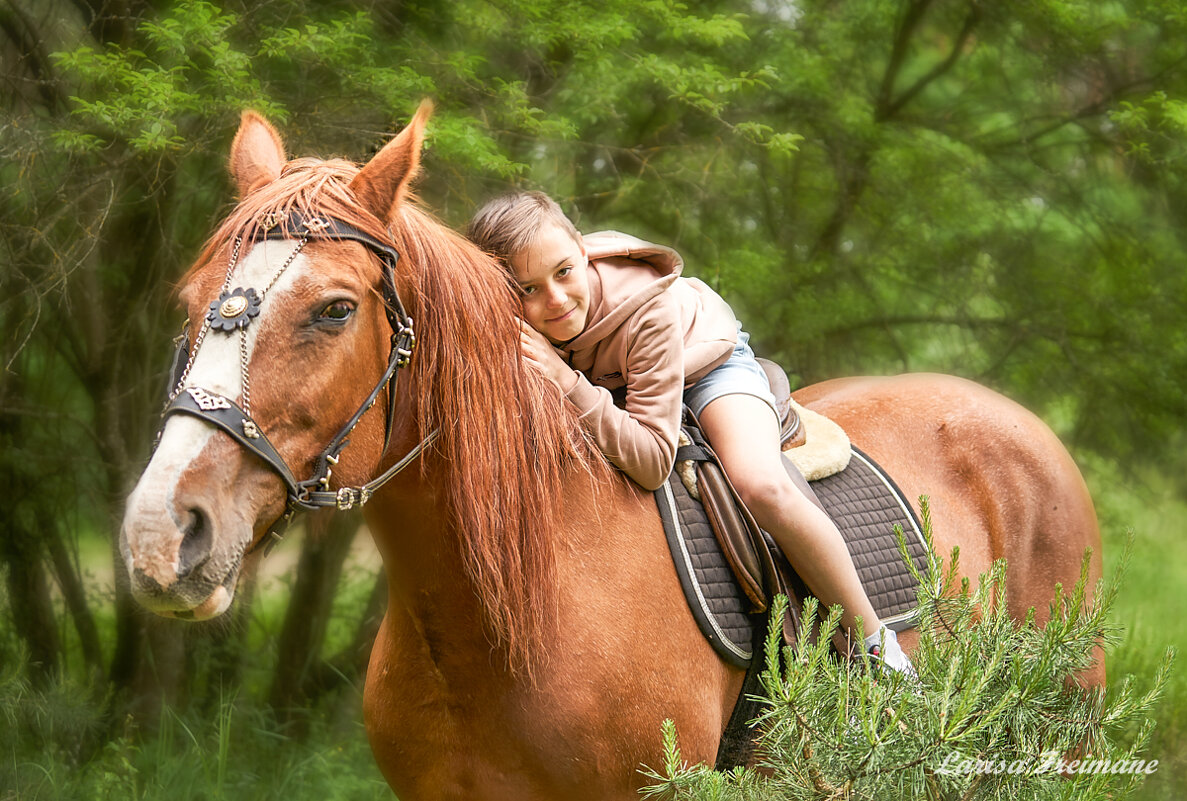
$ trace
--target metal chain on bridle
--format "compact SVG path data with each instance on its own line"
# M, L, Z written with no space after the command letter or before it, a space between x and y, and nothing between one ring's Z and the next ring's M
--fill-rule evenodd
M271 214L263 222L263 239L291 238L288 232L300 232L295 247L261 292L251 287L230 288L242 245L241 237L236 238L219 298L212 302L191 349L187 333L178 338L170 395L162 415L158 441L170 415L187 414L215 426L265 462L284 482L288 495L285 512L261 542L279 540L281 530L298 511L330 507L345 511L366 503L377 490L412 462L438 437L435 429L393 466L360 487L329 488L333 470L363 414L374 405L383 389L387 390L384 451L390 442L395 408L395 391L399 369L409 365L416 341L412 318L406 312L395 285L395 268L400 254L392 246L338 219L315 217L306 219L295 211L281 227L282 218ZM384 268L382 291L385 312L392 330L388 365L368 397L316 458L312 476L300 482L251 415L247 329L260 310L265 297L311 239L352 240L361 243L378 257ZM242 386L241 405L226 397L202 387L189 385L189 376L200 347L211 331L227 335L239 332L239 363Z

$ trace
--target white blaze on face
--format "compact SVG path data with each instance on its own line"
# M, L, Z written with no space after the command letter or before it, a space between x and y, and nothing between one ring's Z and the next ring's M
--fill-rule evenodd
M135 544L129 542L124 555L131 571L137 548L155 550L149 540L169 527L175 532L186 525L174 502L174 491L183 472L202 452L216 431L213 426L189 415L175 413L167 420L158 446L148 466L128 500L125 520L132 520L158 532L143 530ZM238 329L230 333L209 330L195 356L185 387L197 387L224 396L242 405L241 333ZM253 288L261 294L296 247L294 240L265 240L251 247L238 261L229 288ZM302 253L295 258L263 298L259 315L252 319L246 330L246 356L249 365L259 332L279 305L278 301L309 267L309 259ZM176 571L176 547L162 545L171 556ZM203 305L203 314L207 310L211 297ZM167 524L165 514L172 518L172 526Z

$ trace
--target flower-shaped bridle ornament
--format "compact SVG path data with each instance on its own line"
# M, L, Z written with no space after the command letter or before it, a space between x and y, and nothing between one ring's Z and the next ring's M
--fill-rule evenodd
M253 288L236 288L231 291L224 291L217 300L211 302L209 311L206 318L212 329L230 333L237 329L245 329L254 318L260 314L261 298Z

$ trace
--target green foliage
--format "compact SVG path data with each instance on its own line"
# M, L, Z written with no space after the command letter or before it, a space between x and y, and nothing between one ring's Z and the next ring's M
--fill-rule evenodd
M1175 477L1146 468L1130 481L1118 485L1115 465L1090 461L1085 471L1101 522L1106 575L1116 572L1122 554L1132 551L1123 585L1119 587L1113 612L1115 620L1126 621L1119 645L1109 657L1109 677L1133 676L1137 692L1149 691L1168 643L1181 653L1187 646L1187 621L1182 617L1179 600L1187 594L1187 572L1176 568L1187 562L1187 537L1183 537L1187 518L1187 500L1176 494ZM1143 801L1175 801L1183 796L1183 777L1187 775L1187 675L1179 664L1169 675L1156 712L1157 725L1147 753L1159 759L1159 770L1143 784L1138 796Z
M646 789L647 796L680 799L823 799L830 798L1033 799L1056 798L1097 799L1128 797L1139 785L1151 758L1144 754L1153 728L1151 714L1167 680L1174 650L1166 651L1147 691L1137 692L1130 677L1105 692L1084 690L1068 680L1094 664L1098 645L1115 646L1119 632L1108 620L1119 585L1115 582L1088 601L1088 560L1071 594L1058 593L1045 626L1037 625L1033 609L1023 622L1012 619L1006 608L1006 565L998 560L976 585L955 582L958 554L951 555L940 590L920 583L920 642L912 657L920 680L882 673L867 661L843 662L833 656L829 637L821 636L795 653L781 649L780 621L787 599L777 605L766 642L765 711L760 717L759 765L767 774L744 768L722 775L703 766L689 767L681 762L674 726L665 727L665 772L647 774L658 783ZM805 603L799 641L804 644L819 618L815 598ZM841 614L838 606L823 621L821 632L835 631ZM1060 779L1060 765L1071 765L1070 779ZM945 568L932 553L932 575Z
M166 709L151 732L140 732L131 724L98 742L94 734L106 725L101 706L78 700L78 687L60 686L38 694L9 674L0 686L5 725L0 741L6 764L0 771L0 790L24 801L52 801L56 799L118 799L122 801L217 801L244 798L283 801L298 799L391 799L391 791L379 774L359 721L335 725L328 716L319 719L313 730L301 739L286 735L264 709L227 696L220 701L212 720L194 710L184 714Z
M172 338L181 322L173 287L232 196L223 165L240 110L253 106L280 126L291 153L364 157L396 131L423 97L435 100L420 195L448 221L460 225L480 201L510 185L535 185L557 195L585 230L615 227L678 247L691 273L718 287L740 315L761 355L778 359L803 383L845 374L929 370L958 373L999 388L1044 415L1082 458L1099 454L1111 473L1160 464L1182 477L1183 376L1187 375L1186 272L1182 269L1187 203L1187 14L1179 0L937 0L933 2L721 0L460 0L401 3L127 0L85 15L69 0L10 0L0 37L10 71L0 108L0 470L15 499L0 516L7 541L27 546L14 567L60 588L88 531L115 532L124 494L148 454ZM86 658L70 651L60 666L87 674L81 698L107 698L106 665L143 643L136 632ZM100 622L138 631L128 611L107 594L89 600ZM185 645L190 662L212 658L197 637ZM57 604L63 641L79 625ZM194 702L207 704L218 686L197 682ZM1164 634L1146 629L1140 641L1147 652ZM46 545L57 538L63 546L52 566Z
M135 153L145 155L188 145L178 120L196 114L224 113L250 104L275 113L250 71L250 55L234 48L225 37L238 19L201 0L184 3L158 21L144 21L140 27L147 50L79 46L75 50L54 54L58 67L79 80L81 92L71 98L75 106L70 115L81 129L103 131L103 135L83 134L88 149L95 149L102 140L124 139ZM54 133L57 142L68 147L78 142L80 131L65 129Z
M42 758L47 762L76 767L103 726L102 713L105 698L96 698L92 688L71 680L53 683L47 689L35 690L24 675L27 656L19 650L5 654L0 681L0 753L5 754L5 761L21 770L26 762Z
M106 799L122 801L215 801L222 799L391 799L391 791L380 775L363 730L358 688L347 685L345 691L308 703L299 722L284 720L264 702L277 651L277 637L290 589L282 579L259 587L260 600L245 621L219 621L219 628L246 626L248 645L238 657L243 660L242 679L230 688L212 678L210 642L192 630L189 638L198 644L187 667L193 697L162 706L154 717L128 714L77 670L52 677L41 687L32 686L27 675L42 668L31 667L7 624L0 626L0 798L39 801ZM374 572L356 564L336 595L330 626L337 642L327 645L332 652L353 633L352 625L374 580ZM7 614L5 594L0 590L0 612ZM286 543L280 551L291 550L296 543Z

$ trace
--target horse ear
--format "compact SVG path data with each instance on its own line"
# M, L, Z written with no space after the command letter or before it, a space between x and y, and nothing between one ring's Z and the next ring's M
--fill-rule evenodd
M232 143L229 161L229 169L241 197L246 196L250 191L277 179L286 160L283 142L275 128L256 112L246 109L242 114L240 127Z
M393 210L404 198L418 171L425 127L433 109L432 101L424 100L408 125L393 139L378 152L351 182L351 188L361 204L383 222L388 222Z

